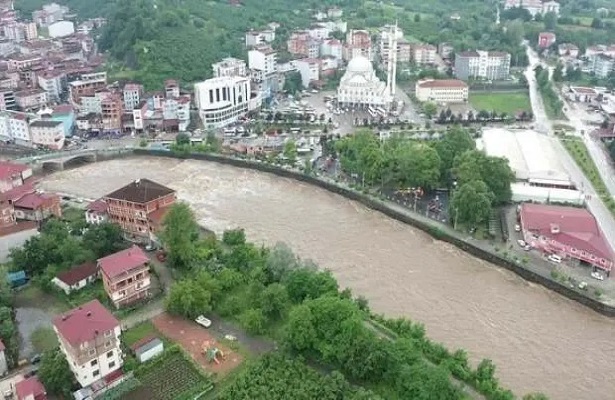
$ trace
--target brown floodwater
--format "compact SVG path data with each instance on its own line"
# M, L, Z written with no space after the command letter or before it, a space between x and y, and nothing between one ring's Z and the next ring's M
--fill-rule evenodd
M137 178L149 178L174 188L181 199L192 205L201 224L217 232L228 228L243 227L251 240L271 244L284 241L302 257L312 259L333 272L340 284L369 299L372 309L392 317L404 316L423 323L429 336L452 349L465 348L474 362L486 357L494 360L501 381L519 395L532 391L543 391L553 399L596 400L615 400L615 381L613 373L615 322L538 285L531 284L510 272L473 257L448 244L436 241L422 232L339 196L308 185L262 173L200 161L147 158L136 158L102 162L50 175L42 183L46 189L94 199Z

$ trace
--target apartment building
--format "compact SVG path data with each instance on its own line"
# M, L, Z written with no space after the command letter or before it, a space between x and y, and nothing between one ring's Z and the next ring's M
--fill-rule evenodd
M306 58L304 59L292 61L292 63L301 75L303 88L308 88L311 83L320 79L321 60L313 58Z
M41 64L43 60L41 56L36 54L16 54L7 58L8 71L18 71L37 66Z
M241 117L248 113L250 105L250 79L242 77L223 77L219 78L214 78L195 84L195 102L202 120L206 128L218 128L226 126L235 122Z
M567 57L576 58L579 56L579 51L580 53L579 47L571 43L563 43L565 44L560 44L558 47L558 52L559 56L563 57Z
M449 79L435 80L431 79L417 82L415 86L415 94L418 100L422 102L428 101L438 103L463 103L468 101L468 86L464 81Z
M65 140L64 127L62 121L55 121L47 119L42 119L30 123L30 133L33 145L44 147L55 150L60 150L63 148Z
M133 245L132 247L99 259L97 264L100 271L106 293L114 304L116 308L132 304L145 299L150 296L150 287L151 283L149 269L149 259L140 247Z
M17 104L15 98L14 91L12 90L4 90L0 89L0 111L14 110L17 108Z
M55 71L45 71L41 73L37 74L38 85L41 89L45 91L49 100L55 102L59 102L60 98L63 93L62 78L66 75L61 71Z
M534 17L539 14L543 15L547 13L551 12L559 16L560 10L560 4L555 1L529 0L506 0L504 5L504 9L517 8L524 8Z
M468 51L457 53L455 59L454 72L456 77L463 80L474 79L499 80L508 78L510 70L511 57L509 53L501 52L475 51Z
M309 31L295 31L291 33L290 37L287 41L287 49L290 54L296 56L307 56L308 52L307 46L310 39Z
M70 368L79 384L83 387L87 387L120 369L123 363L123 357L120 340L121 332L120 322L97 300L93 300L52 319L53 327L58 339L59 345L66 358Z
M81 74L78 80L72 80L69 84L70 99L72 103L78 104L82 96L93 96L98 90L105 89L107 84L107 76L106 72L100 72L98 73L93 73Z
M259 31L254 31L254 30L246 32L245 37L245 43L246 47L251 47L258 46L272 42L275 40L275 30L271 29Z
M385 25L384 27L380 28L378 46L379 55L381 64L386 68L390 56L389 56L391 49L389 48L390 44L390 41L394 41L392 37L393 34L395 43L402 39L404 35L402 30L398 27L389 25ZM400 46L396 45L397 56L399 56L399 47ZM400 62L399 58L397 62Z
M13 141L16 144L27 147L32 146L32 139L29 126L30 116L26 113L11 111L0 112L0 139Z
M128 111L132 111L140 102L144 90L143 85L134 83L127 83L124 87L122 91L124 107L124 110Z
M101 199L98 199L88 204L86 208L85 215L86 223L91 224L97 225L107 221L108 220L107 205L105 201Z
M223 77L231 77L233 76L244 77L248 75L246 62L243 60L231 57L228 57L219 62L212 64L213 76L214 78Z
M132 241L146 243L155 239L155 233L150 224L148 219L151 214L159 210L172 205L176 200L176 194L174 190L147 179L138 179L123 187L103 197L108 206L107 210L110 221L119 225L122 229L125 237Z
M321 42L320 48L320 54L323 56L331 56L339 60L343 60L343 46L341 42L337 39L326 39Z
M435 64L436 58L437 49L435 46L428 44L418 44L412 46L412 60L415 64L420 65L431 65Z
M19 107L23 110L30 110L39 109L45 106L49 101L46 91L41 89L28 89L20 91L14 93L16 102Z
M591 72L596 76L600 78L607 78L611 72L615 70L615 58L612 57L605 54L600 53L592 55L588 59L588 64Z
M43 5L42 9L34 11L32 14L32 19L37 25L42 27L46 27L58 21L64 20L66 15L69 11L68 7L62 6L55 3L48 4Z
M173 79L167 79L164 83L164 97L168 99L172 98L173 99L177 99L180 95L180 86L178 81Z
M114 92L106 92L101 99L101 114L104 131L114 131L119 132L122 128L123 102L120 93Z
M346 44L344 50L344 59L348 61L357 56L362 56L373 62L372 41L369 32L365 30L350 30L346 37Z
M269 46L259 46L248 52L248 64L253 76L256 81L261 81L267 76L274 74L276 72L277 58L277 53Z

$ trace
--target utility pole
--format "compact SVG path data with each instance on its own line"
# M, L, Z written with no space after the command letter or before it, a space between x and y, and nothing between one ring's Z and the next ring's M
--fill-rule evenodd
M454 226L454 230L457 230L458 214L458 208L455 208L455 213Z

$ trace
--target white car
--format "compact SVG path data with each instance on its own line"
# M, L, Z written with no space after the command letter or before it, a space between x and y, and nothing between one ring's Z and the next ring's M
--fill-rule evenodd
M562 262L562 258L558 255L553 254L549 255L547 259L552 262L557 263L559 263L558 264Z
M603 281L604 279L604 275L601 273L597 271L593 271L592 273L591 271L591 277L598 280Z
M237 341L237 338L234 336L230 334L228 334L224 336L225 339L229 341Z
M212 323L211 320L207 319L205 316L201 315L194 320L198 323L198 324L206 328L207 328L211 327Z
M520 239L518 240L517 241L518 245L523 248L524 248L528 245L527 244L524 240Z
M518 224L516 224L514 228L516 232L520 232L521 230L521 226Z

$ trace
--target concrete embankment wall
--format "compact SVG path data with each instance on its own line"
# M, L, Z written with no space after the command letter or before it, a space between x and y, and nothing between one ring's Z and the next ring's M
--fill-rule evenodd
M380 212L399 221L413 226L424 231L435 238L452 244L464 251L484 260L505 268L517 274L526 280L540 284L556 292L580 303L606 316L615 317L615 308L600 302L581 293L509 260L494 252L489 251L463 239L459 234L434 222L395 205L326 180L313 176L275 166L269 164L211 154L194 154L185 157L166 151L156 151L140 149L135 149L134 154L139 155L158 156L201 160L215 162L241 168L256 170L308 183L358 202L369 208Z

